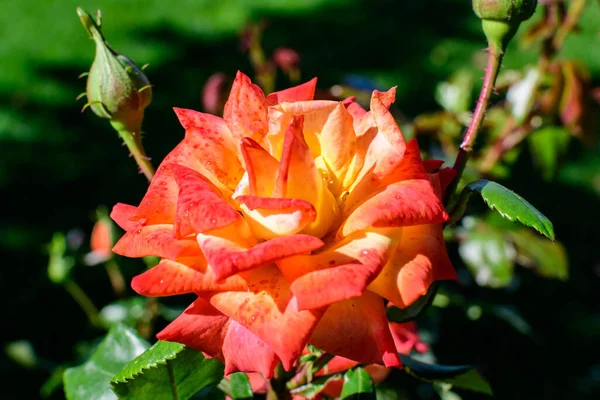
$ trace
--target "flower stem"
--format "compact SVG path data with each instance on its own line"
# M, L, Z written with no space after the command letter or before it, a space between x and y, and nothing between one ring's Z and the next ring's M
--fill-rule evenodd
M98 328L102 328L102 324L100 319L98 310L91 300L79 285L71 279L68 279L62 284L65 289L72 297L82 309L84 311L92 325Z
M490 45L488 52L488 60L483 84L473 116L462 142L456 159L453 168L458 174L447 192L448 196L452 196L458 183L473 149L473 146L483 122L486 111L492 94L503 56L503 52L500 46L496 46Z
M118 124L113 124L113 126L128 148L132 156L133 156L141 171L150 182L155 173L154 168L147 157L141 141L141 132L136 132L128 130Z

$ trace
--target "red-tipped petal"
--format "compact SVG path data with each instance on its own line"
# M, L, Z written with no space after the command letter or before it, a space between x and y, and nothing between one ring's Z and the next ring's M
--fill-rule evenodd
M310 343L327 352L337 355L362 363L383 363L388 367L401 365L389 328L382 297L367 291L364 295L331 305L317 326L310 339Z
M429 179L423 179L406 180L387 186L383 191L366 201L350 214L340 231L343 236L372 227L395 227L437 223L448 221L448 215L445 210Z
M370 282L375 279L396 247L400 237L400 229L388 229L377 232L360 232L327 250L311 256L301 256L284 258L277 265L291 283L292 291L297 299L299 309L310 309L317 308L362 295Z
M300 199L245 196L240 196L235 199L240 202L242 211L244 212L246 219L255 237L262 239L271 239L286 235L290 235L298 233L308 225L316 220L317 216L316 211L313 206L309 202Z
M309 81L294 87L289 88L281 91L270 93L266 98L269 105L273 105L285 102L289 102L306 101L313 100L316 87L317 83L317 78L314 78Z
M280 163L255 141L250 138L242 138L241 151L248 175L250 194L257 196L270 196L273 191L278 168Z
M259 338L212 306L201 298L199 298L191 305L176 319L157 335L157 339L181 343L205 353L210 356L225 361L225 374L239 371L244 372L258 372L270 378L279 360L273 351Z
M273 193L273 197L284 197L288 196L288 182L292 182L295 185L303 186L303 183L307 181L306 176L311 177L310 165L312 161L312 169L314 169L314 161L304 140L302 131L303 121L303 116L298 117L294 116L286 131L281 160L277 174L275 187ZM305 178L300 181L295 180L297 171L299 164L305 164L309 166L309 171L307 171ZM315 184L311 185L309 180L309 188L313 188Z
M323 243L317 238L307 235L291 235L278 237L258 244L248 249L241 246L227 239L214 236L199 234L197 239L205 256L218 279L224 279L234 274L272 263L280 259L299 254L307 254L321 247Z
M113 208L110 214L111 219L117 223L117 225L126 231L136 228L139 224L139 222L130 221L130 219L137 209L138 208L134 206L121 203L117 203Z
M148 296L167 296L205 291L238 290L244 290L248 287L246 281L238 275L233 276L223 281L217 282L214 272L207 266L204 260L204 268L199 267L202 264L196 261L194 266L190 266L182 263L164 259L158 265L139 275L133 278L131 285L134 291L141 295Z
M225 186L231 190L235 189L244 172L243 168L237 156L238 151L236 142L226 123L222 118L188 109L173 108L186 132L185 141L192 150L195 156L204 167L208 171Z
M188 168L176 165L172 167L177 184L179 188L179 195L177 205L177 212L175 220L174 231L175 236L179 238L187 236L194 233L200 233L211 230L222 228L233 223L241 217L222 196L216 187L200 174Z
M176 342L184 344L197 350L205 353L212 357L222 360L224 359L222 353L225 331L229 322L229 318L220 312L203 299L198 298L178 317L165 328L157 334L157 339L162 340Z
M364 116L367 112L360 104L355 101L355 97L351 97L343 101L344 106L345 106L350 114L353 118L353 120L356 120Z
M287 209L299 209L310 214L314 219L316 216L316 212L312 204L304 200L299 199L287 198L260 197L256 196L240 196L235 199L245 205L249 210L262 209L282 210Z
M427 351L428 345L422 342L421 342L416 323L413 321L403 323L390 323L389 326L398 352L402 354L409 355L413 349L420 353Z
M371 196L381 185L384 180L399 166L403 159L406 147L402 134L394 118L388 110L389 103L395 97L395 88L387 92L374 91L371 101L371 112L360 119L370 118L373 123L357 141L357 147L364 155L364 162L356 180L356 184L351 188L346 203L346 208L352 208ZM355 126L355 129L364 129Z
M262 277L256 276L249 292L227 292L203 295L216 308L244 326L270 346L280 358L285 369L289 370L301 353L324 310L299 311L296 302L285 279L275 267L266 267L260 270Z
M225 375L239 371L244 372L256 372L260 373L268 379L272 377L275 368L279 362L279 359L271 347L258 337L243 326L235 321L231 320L228 326L223 345L223 354L225 362Z
M197 171L202 171L202 166L184 141L178 145L165 158L157 170L155 175L151 182L146 194L142 200L135 213L131 216L131 220L134 221L145 219L146 224L150 225L155 224L171 224L174 222L177 206L177 199L179 190L171 169L168 165L175 164L185 166Z
M157 256L174 260L183 257L203 256L198 243L193 239L177 239L173 237L173 226L164 224L166 225L151 225L140 227L125 233L113 248L114 252L120 255L135 258L149 256Z
M411 304L427 291L431 283L435 280L456 280L456 273L449 260L443 238L441 224L429 224L403 228L402 235L398 249L376 279L369 285L369 290L374 292L386 298L399 307L405 307Z
M267 113L267 109L268 105L263 92L258 86L252 83L249 77L238 71L231 90L230 95L224 109L224 119L227 123L234 137L238 140L244 137L250 137L259 142L268 130Z

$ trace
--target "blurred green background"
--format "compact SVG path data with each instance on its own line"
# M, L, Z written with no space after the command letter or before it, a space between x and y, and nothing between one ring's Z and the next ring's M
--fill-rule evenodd
M237 69L253 75L247 55L240 51L239 32L249 21L266 21L263 44L267 53L282 45L300 53L303 79L319 76L319 88L360 80L382 90L398 85L397 105L407 119L441 108L435 103L435 86L463 66L478 73L483 70L485 41L469 0L423 1L364 0L182 0L175 2L152 0L25 0L3 2L0 14L0 247L2 258L0 274L2 345L27 338L43 362L29 368L3 356L0 366L3 382L0 398L37 398L54 365L77 362L76 342L95 339L103 333L91 327L79 307L61 287L48 281L46 245L55 231L83 233L88 241L98 204L110 207L118 201L137 205L147 185L108 123L89 112L80 113L84 101L76 102L75 97L85 89L85 80L76 78L92 63L94 50L74 11L78 5L89 11L102 10L104 33L113 47L140 64L150 63L146 73L153 84L153 102L146 111L144 144L156 165L184 135L171 107L201 109L201 91L209 75L219 71L233 76ZM554 181L543 181L526 151L521 154L506 185L531 201L555 223L557 237L567 248L571 275L567 282L544 279L529 270L520 269L507 289L490 289L459 283L455 285L467 297L500 304L519 312L532 331L526 335L500 319L485 315L473 321L458 307L435 313L435 353L442 363L481 363L499 398L590 399L600 397L600 324L598 304L600 269L598 222L600 185L598 149L572 145ZM600 85L600 3L589 1L578 32L569 36L559 57L577 59L590 71L592 85ZM104 269L79 266L74 277L100 308L113 299ZM515 41L504 59L504 68L517 68L537 61L537 51L519 49ZM127 279L142 270L141 263L127 260L122 263ZM449 248L463 277L466 272L453 245ZM413 394L423 398L435 398L426 388ZM63 396L59 389L53 397Z

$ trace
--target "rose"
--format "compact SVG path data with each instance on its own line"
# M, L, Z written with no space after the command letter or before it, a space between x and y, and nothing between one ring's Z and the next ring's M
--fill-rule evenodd
M117 204L110 215L127 232L112 250L127 257L159 256L163 260L155 267L133 279L132 286L140 295L164 296L188 293L198 293L198 300L158 335L159 339L180 342L226 362L226 374L237 371L258 372L269 378L280 361L288 371L309 342L324 351L359 362L400 366L400 362L385 313L384 298L402 308L411 304L437 279L455 279L455 273L448 260L442 236L442 224L448 217L440 200L442 186L447 180L448 170L429 176L442 163L421 161L416 140L406 143L388 108L394 102L395 90L373 93L369 113L350 99L343 102L312 100L317 80L266 96L245 74L237 74L222 118L185 109L175 110L186 132L184 140L164 159L138 207Z

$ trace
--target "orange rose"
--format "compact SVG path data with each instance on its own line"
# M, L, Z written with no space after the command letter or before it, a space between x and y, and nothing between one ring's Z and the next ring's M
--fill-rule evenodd
M449 219L439 198L443 176L429 176L427 171L439 168L439 162L422 163L416 141L406 142L388 109L395 99L395 90L373 93L370 113L353 102L312 101L317 80L266 96L246 75L238 72L222 117L181 109L175 110L186 132L184 140L164 159L139 207L117 204L110 215L127 232L112 250L128 257L161 256L160 264L133 279L132 286L140 295L165 296L187 293L198 293L198 300L158 335L159 339L181 342L225 362L227 374L237 371L258 372L269 378L279 361L289 371L308 342L325 351L360 362L400 366L400 362L386 316L384 298L402 308L412 303L437 279L455 279L455 273L447 257L440 224Z

